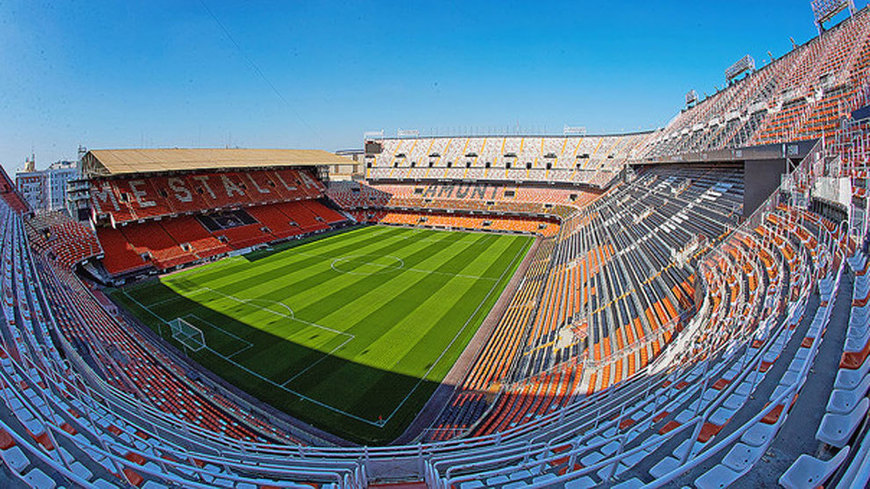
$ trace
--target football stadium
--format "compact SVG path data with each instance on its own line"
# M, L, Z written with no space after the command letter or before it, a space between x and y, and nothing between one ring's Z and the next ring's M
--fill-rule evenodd
M569 126L561 133L422 134L418 131L366 132L357 150L151 147L81 151L81 177L67 187L76 211L37 209L5 170L0 177L3 320L0 331L0 487L283 488L545 488L731 487L846 488L870 487L870 267L868 240L870 133L870 8L849 1L821 0L800 6L813 14L818 34L760 65L747 54L725 70L726 84L709 96L690 91L667 124L655 129L593 135Z

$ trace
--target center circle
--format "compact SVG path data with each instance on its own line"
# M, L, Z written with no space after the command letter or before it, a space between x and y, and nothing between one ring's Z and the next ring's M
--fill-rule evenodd
M369 275L382 274L401 269L405 266L402 259L391 255L371 255L363 254L361 255L349 255L338 258L332 261L331 268L340 273L344 273L354 275Z

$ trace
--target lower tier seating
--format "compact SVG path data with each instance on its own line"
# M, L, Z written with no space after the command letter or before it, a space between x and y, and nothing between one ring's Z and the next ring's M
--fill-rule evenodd
M118 275L150 268L164 270L229 252L273 241L327 229L332 225L347 221L346 217L317 200L289 202L248 208L244 211L254 219L254 223L209 231L196 217L185 216L126 225L117 228L99 227L96 234L105 251L103 266L110 275Z

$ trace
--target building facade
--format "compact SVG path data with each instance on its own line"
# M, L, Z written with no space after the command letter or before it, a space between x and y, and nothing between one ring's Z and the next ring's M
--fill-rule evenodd
M66 209L67 187L70 181L80 178L80 168L76 162L68 161L61 161L54 163L44 170L35 170L35 163L31 160L26 163L24 170L16 173L16 185L21 195L35 211L43 210L48 211L54 211Z

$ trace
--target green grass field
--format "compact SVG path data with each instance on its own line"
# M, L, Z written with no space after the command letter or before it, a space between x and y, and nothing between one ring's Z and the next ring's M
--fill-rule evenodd
M203 332L206 348L187 354L208 369L260 399L304 421L353 441L371 444L387 443L402 433L429 398L477 330L526 254L533 239L523 236L452 232L376 226L357 229L265 252L258 251L109 292L112 298L165 338L171 338L168 322L180 317Z

